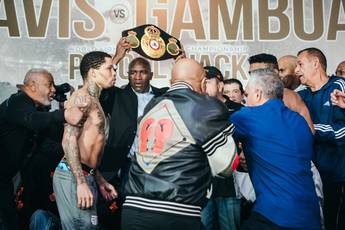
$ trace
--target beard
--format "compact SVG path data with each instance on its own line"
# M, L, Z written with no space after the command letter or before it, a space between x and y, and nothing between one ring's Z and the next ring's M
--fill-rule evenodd
M289 75L285 76L282 80L283 82L285 87L292 90L296 89L301 83L301 81L294 75Z

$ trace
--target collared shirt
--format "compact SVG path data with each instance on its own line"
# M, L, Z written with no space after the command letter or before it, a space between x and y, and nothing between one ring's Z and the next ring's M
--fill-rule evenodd
M283 227L301 229L320 229L321 225L319 208L310 166L313 150L313 136L305 120L298 114L285 107L282 101L277 99L272 99L260 106L245 107L232 115L231 120L235 127L235 134L242 142L250 176L257 196L253 211L257 212L264 216L274 223Z
M132 87L133 92L137 95L138 105L138 112L137 116L138 118L142 116L145 108L146 106L149 102L154 96L151 86L149 87L149 92L140 93L136 92Z
M152 91L152 87L150 86L148 92L140 93L136 92L132 87L133 92L136 94L138 102L138 112L137 116L138 118L142 116L145 108L146 106L149 102L154 96L153 92ZM136 150L138 146L138 136L136 133L136 135L130 150L128 156L130 158L134 155Z

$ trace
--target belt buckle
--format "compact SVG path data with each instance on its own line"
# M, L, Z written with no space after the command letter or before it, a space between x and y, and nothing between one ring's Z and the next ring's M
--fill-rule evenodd
M90 175L95 175L95 169L91 169L89 172Z

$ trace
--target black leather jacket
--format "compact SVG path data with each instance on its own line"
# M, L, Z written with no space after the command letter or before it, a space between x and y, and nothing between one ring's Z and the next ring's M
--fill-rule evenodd
M138 127L139 139L138 151L132 160L126 191L127 196L124 206L190 216L200 216L201 207L206 203L206 195L212 175L208 157L229 148L228 144L233 144L231 135L233 126L228 121L229 113L226 107L215 98L201 95L195 92L185 83L179 83L174 85L163 95L152 100L145 109L144 115Z
M105 147L102 161L99 167L100 171L112 171L116 172L124 163L132 145L136 134L137 126L138 102L137 97L129 83L124 89L113 87L102 91L100 101L103 109L106 116L111 115L109 131L109 137ZM166 92L167 88L161 88L161 89L151 86L154 96L158 96Z

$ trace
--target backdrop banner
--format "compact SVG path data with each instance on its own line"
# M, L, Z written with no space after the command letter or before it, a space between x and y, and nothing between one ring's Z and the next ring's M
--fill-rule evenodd
M113 54L122 31L145 24L155 25L180 41L188 56L206 65L215 65L223 72L225 78L236 78L245 83L248 79L248 56L264 52L273 54L279 57L289 54L296 55L299 50L309 47L316 47L323 50L329 62L327 72L333 74L338 63L345 59L345 0L179 0L33 0L1 0L0 5L0 46L1 50L0 75L0 101L15 89L15 85L22 82L27 69L35 67L45 68L53 73L56 84L67 82L75 87L83 84L79 72L79 65L82 55L93 50L100 50ZM154 74L152 83L156 86L168 86L174 58L160 61L151 60ZM127 71L128 63L139 54L130 51L119 65L116 85L120 86L127 83Z

